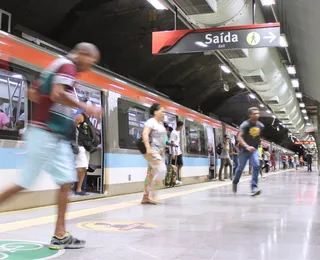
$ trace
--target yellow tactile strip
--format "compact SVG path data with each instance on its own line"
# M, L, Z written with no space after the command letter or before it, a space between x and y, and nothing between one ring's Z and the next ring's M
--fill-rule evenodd
M132 200L115 204L108 205L91 208L80 210L73 211L68 213L66 218L69 220L93 215L115 210L127 208L135 206L140 205L140 199ZM3 224L0 224L0 233L36 226L53 223L56 221L57 215L51 215L47 216L41 217L19 221L11 222ZM174 192L167 194L160 195L158 199L164 200L185 195L208 190L222 187L226 186L231 185L231 180L223 183L215 183L211 185L206 185L205 187L193 188L186 190ZM265 177L282 173L284 171L280 171L264 175L267 176ZM244 182L249 180L252 176L242 178L240 182Z

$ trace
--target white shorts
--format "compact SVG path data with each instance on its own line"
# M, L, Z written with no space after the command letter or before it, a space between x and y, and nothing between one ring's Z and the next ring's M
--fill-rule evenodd
M90 160L90 153L88 151L84 150L86 149L82 146L79 147L79 152L76 156L75 165L76 168L84 168L88 169L89 164Z

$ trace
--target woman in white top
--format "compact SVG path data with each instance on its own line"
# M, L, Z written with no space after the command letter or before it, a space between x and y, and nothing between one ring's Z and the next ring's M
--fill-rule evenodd
M167 133L162 121L163 121L164 117L164 111L163 107L159 104L153 104L150 108L150 113L153 117L148 120L145 124L144 129L142 135L144 145L145 143L146 151L145 158L148 163L148 167L147 174L144 185L144 195L141 203L144 204L150 203L151 204L157 204L158 202L156 198L156 189L160 187L166 172L166 167L164 159L165 139Z

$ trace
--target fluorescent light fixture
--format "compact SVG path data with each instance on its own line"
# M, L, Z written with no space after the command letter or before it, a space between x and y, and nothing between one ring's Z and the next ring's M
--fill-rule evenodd
M306 125L311 126L311 123L307 122L309 123L306 123Z
M263 108L265 107L264 104L260 104L260 107Z
M261 0L261 2L263 6L267 6L274 5L275 4L275 0Z
M255 99L256 98L254 94L250 93L252 94L249 94L249 96L251 99Z
M279 123L279 125L283 126L283 123Z
M231 72L232 71L228 68L230 67L227 67L227 66L223 64L223 65L220 66L220 67L225 73L230 74Z
M272 112L269 110L265 111L270 114Z
M280 37L280 47L288 47L288 43L285 35L283 33Z
M195 43L197 46L205 48L209 46L208 45L200 41L196 41Z
M243 89L246 88L243 82L239 82L236 84L240 87L239 88Z
M293 88L299 88L299 80L297 79L293 79L291 80Z
M123 80L116 78L115 79L115 80L121 83L126 84L127 84L127 82Z
M303 103L301 103L299 104L301 108L304 108L305 106L305 104Z
M167 10L167 7L163 4L161 0L147 0L155 9L160 10Z
M306 109L302 109L301 112L305 114L307 114L307 110Z
M156 100L148 97L144 97L147 99L151 101L156 102Z
M302 93L301 92L297 92L296 95L297 98L302 98Z
M275 119L277 117L274 115L271 116Z
M296 69L294 65L289 65L291 66L287 66L287 70L289 74L294 75L296 74Z
M304 119L307 120L310 118L307 116L305 116Z

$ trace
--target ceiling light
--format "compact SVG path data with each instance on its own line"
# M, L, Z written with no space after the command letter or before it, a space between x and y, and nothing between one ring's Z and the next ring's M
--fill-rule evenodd
M297 92L296 95L297 98L302 98L302 93L301 92Z
M305 114L307 113L307 110L306 109L302 109L301 112Z
M225 73L230 74L231 72L232 71L228 68L230 67L227 67L227 66L223 64L223 65L220 66L220 67Z
M271 113L271 111L269 110L266 111L267 113Z
M306 125L310 126L312 124L308 122Z
M293 88L299 88L299 80L297 79L293 79L291 80Z
M288 47L288 43L285 35L283 33L280 37L280 47Z
M201 47L205 48L209 46L208 45L200 41L197 41L194 43L200 47Z
M301 103L299 104L301 108L304 108L305 106L305 104L303 103Z
M275 0L261 0L262 5L265 6L269 6L275 4Z
M252 94L249 94L249 96L251 99L255 99L256 98L254 94L250 93Z
M260 104L260 107L263 108L265 107L264 104Z
M307 120L310 118L307 116L305 116L304 119Z
M237 85L242 89L246 88L246 87L243 82L238 82Z
M275 119L277 117L274 115L271 116Z
M287 70L289 74L294 75L296 74L296 69L294 65L289 65L291 66L287 66Z
M163 4L161 0L147 0L155 9L160 10L167 10L167 7Z

